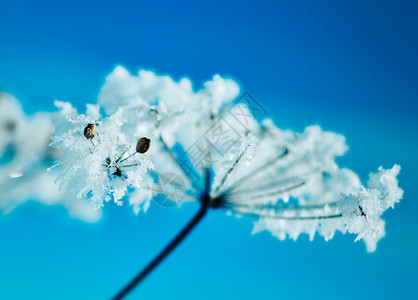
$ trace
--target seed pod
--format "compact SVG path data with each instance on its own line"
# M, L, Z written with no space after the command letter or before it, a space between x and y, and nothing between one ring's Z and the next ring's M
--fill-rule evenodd
M139 153L143 153L147 152L150 147L150 139L144 137L140 139L139 139L136 146L136 151Z
M88 139L93 139L96 133L96 126L94 124L90 123L85 127L84 132L84 136Z

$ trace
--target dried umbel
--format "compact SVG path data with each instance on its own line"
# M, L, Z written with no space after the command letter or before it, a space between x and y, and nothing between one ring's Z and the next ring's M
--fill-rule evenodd
M96 134L97 129L95 124L90 123L85 127L84 132L84 136L85 136L87 140L88 138L89 140L93 139Z
M136 150L137 152L142 154L147 152L149 150L150 146L150 139L144 137L140 139L139 139L136 146Z
M132 76L123 67L118 67L108 76L99 96L99 102L110 117L102 119L96 115L88 117L73 116L65 120L79 120L82 125L100 120L100 138L93 148L74 134L70 136L71 140L64 134L55 138L55 145L62 146L73 166L69 168L74 185L82 188L80 194L93 200L100 206L111 199L109 193L117 203L128 191L128 185L136 188L129 198L137 212L141 209L146 210L153 195L160 194L172 199L180 189L185 200L200 202L201 208L193 218L163 251L124 289L113 299L121 299L170 253L198 223L209 209L223 209L231 214L256 218L253 233L267 230L280 239L288 237L295 239L302 233L309 234L312 240L316 232L327 240L332 238L336 231L359 234L358 239L365 239L369 251L374 251L377 241L384 236L384 221L380 218L383 212L402 198L402 191L398 186L397 176L400 170L398 166L372 174L366 187L362 185L357 175L348 169L339 167L335 160L347 150L344 137L331 132L324 132L317 126L310 126L302 134L280 129L270 120L259 121L266 114L260 104L247 93L238 98L239 86L234 82L216 75L212 80L204 84L204 89L195 92L190 81L186 79L176 82L166 76L158 76L148 71L140 71L138 76ZM137 132L147 132L158 145L152 158L156 166L149 177L146 171L152 166L149 155L136 155L148 151L151 141L147 138L135 139ZM161 183L168 173L175 174L184 178L182 186L176 185L170 189L152 184L158 179ZM91 162L96 162L96 168L92 168ZM74 133L71 126L67 132Z

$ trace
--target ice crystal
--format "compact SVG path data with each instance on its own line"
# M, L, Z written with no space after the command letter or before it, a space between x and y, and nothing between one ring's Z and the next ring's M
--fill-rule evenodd
M78 198L89 198L96 208L103 207L103 202L113 199L118 205L122 204L121 200L128 191L128 187L139 188L153 166L147 153L137 151L137 144L144 136L132 134L126 128L126 122L129 113L128 109L120 108L113 114L104 118L100 117L98 106L89 105L85 114L79 114L70 104L57 101L56 106L61 109L57 114L57 118L62 120L57 127L55 134L52 138L51 146L60 150L63 154L63 158L57 162L56 166L60 165L63 169L62 174L57 180L62 188L76 190Z
M74 197L75 196L65 192L60 192L54 182L54 174L46 173L46 168L51 164L53 160L59 158L59 153L48 147L53 129L53 122L50 114L40 113L30 116L25 115L18 100L8 94L0 93L0 210L8 212L20 204L28 200L35 200L49 205L60 204L66 207L70 215L90 222L97 221L100 217L100 213L94 211L88 202Z
M176 81L167 76L159 76L152 72L143 70L134 76L122 67L118 66L107 78L98 98L98 106L102 107L109 116L103 119L92 115L74 115L66 118L71 126L53 140L53 144L64 150L66 159L72 162L65 176L72 186L78 186L81 196L90 197L100 206L102 199L108 200L111 193L117 202L126 191L127 184L139 187L130 196L129 200L136 212L147 209L151 198L162 194L177 204L187 201L199 201L202 205L217 209L224 209L231 215L256 217L253 233L267 230L280 239L288 237L295 239L302 233L308 234L312 240L317 232L327 240L332 238L336 231L355 233L366 242L369 251L374 251L377 242L384 234L384 221L380 218L384 211L402 198L402 190L398 188L396 177L400 169L396 164L391 170L379 169L378 173L371 175L367 188L362 186L358 176L349 169L340 168L335 161L336 157L343 155L348 149L344 137L336 133L323 131L319 126L309 126L301 133L280 129L270 120L256 114L265 110L258 103L239 96L239 86L233 81L216 75L199 90L194 90L190 81L186 78ZM152 166L146 157L136 156L134 161L135 167L132 171L126 170L127 178L122 177L111 180L117 167L105 163L107 157L113 163L125 148L134 147L135 139L144 136L150 138L152 146L149 151L154 167L151 177L146 177L146 170ZM97 125L97 136L90 141L82 136L83 128L89 123ZM75 111L67 104L59 104L68 111ZM167 190L167 182L173 186Z

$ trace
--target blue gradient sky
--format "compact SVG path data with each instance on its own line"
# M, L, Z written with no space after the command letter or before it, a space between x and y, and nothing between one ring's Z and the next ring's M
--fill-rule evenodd
M367 254L363 243L353 243L354 236L338 234L330 243L317 238L311 243L305 235L297 241L279 241L266 232L251 236L252 220L227 217L223 212L213 211L188 238L131 296L143 299L283 299L289 298L400 299L415 298L418 279L418 190L416 181L418 177L418 120L418 1L247 1L174 2L140 1L111 2L107 1L0 1L0 87L18 97L23 103L25 111L52 110L54 99L70 101L80 108L87 102L94 102L106 75L119 62L132 71L142 67L179 78L187 75L197 86L216 73L234 78L260 101L280 127L300 131L308 125L317 124L346 136L350 151L338 162L357 172L365 183L369 172L398 163L402 166L400 185L405 191L404 199L396 208L385 213L387 236L379 243L376 253ZM191 216L198 207L192 204L176 209L166 209L153 205L146 215L135 216L130 207L105 206L103 220L93 225L68 218L62 207L46 207L31 201L7 215L0 215L0 299L105 299L112 295L138 271L173 235Z

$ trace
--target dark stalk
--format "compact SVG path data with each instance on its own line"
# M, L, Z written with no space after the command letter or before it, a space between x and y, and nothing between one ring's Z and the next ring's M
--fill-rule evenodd
M160 132L158 135L159 140L163 146L163 148L168 155L173 161L176 165L183 173L190 182L193 187L196 191L199 191L201 189L198 185L185 169L183 168L183 164L179 161L178 156L173 153L168 145L165 141Z
M193 218L165 248L161 251L159 255L154 258L132 281L117 294L113 299L122 299L130 292L144 279L177 247L206 214L208 209L208 205L202 205L198 212Z
M216 188L214 193L216 194L219 190L225 183L228 178L228 177L237 165L239 163L246 152L248 148L248 145L245 149L239 156L235 161L228 171L227 171L222 179Z
M121 160L120 161L121 157L115 162L117 162L121 163L127 160L138 153L139 152L135 152L131 154L127 157ZM123 152L122 156L124 154Z
M243 188L238 188L232 191L232 194L237 193L245 193L255 191L260 192L258 191L263 191L270 190L276 188L276 189L281 186L285 186L286 184L299 182L307 180L304 178L306 178L312 173L304 173L306 174L302 174L295 176L287 177L279 179L272 180L267 182L259 181L261 182L256 182L256 184L247 184L243 185Z
M273 159L268 161L257 168L250 173L233 183L229 188L224 191L221 192L220 196L222 196L226 195L231 192L230 191L234 190L250 179L255 177L254 176L256 175L275 165L275 163L276 163L288 155L289 153L288 149L286 148L284 152L277 156Z
M312 216L282 216L259 212L250 212L242 211L237 209L233 209L236 213L247 216L250 216L258 218L265 218L283 220L289 220L287 221L298 220L302 221L311 220L331 219L342 218L342 214L338 213L328 215Z
M227 199L233 200L229 202L232 203L234 202L234 199L241 198L245 196L250 198L247 200L239 200L240 203L245 204L249 202L257 201L271 197L280 195L294 190L305 185L307 183L303 182L284 188L279 188L275 190L271 190L264 192L256 191L244 193L239 192L231 193L227 196Z
M136 163L132 164L126 165L122 165L119 167L124 168L131 167L141 165L141 163Z
M277 211L292 210L308 210L323 209L327 206L334 206L338 203L335 201L333 202L329 202L318 204L279 204L263 203L259 204L243 203L230 203L228 202L222 203L221 207L228 209L238 208L258 210L263 210L265 209Z

